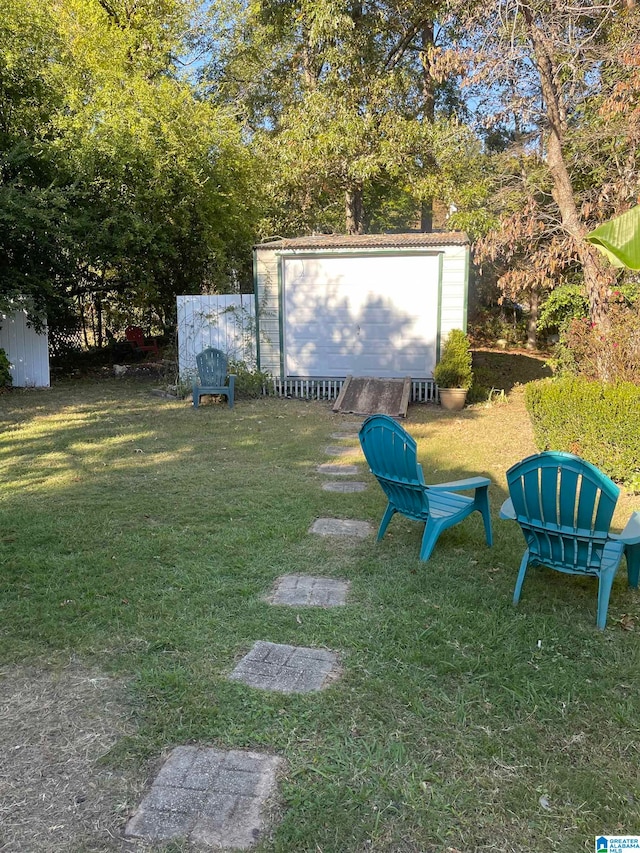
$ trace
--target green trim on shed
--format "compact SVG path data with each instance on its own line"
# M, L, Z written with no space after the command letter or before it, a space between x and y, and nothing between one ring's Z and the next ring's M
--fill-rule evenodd
M467 333L468 317L469 291L470 258L470 250L468 246L465 249L465 260L464 283L463 321L463 331Z
M437 289L432 295L438 304L429 310L438 311L432 327L434 339L433 364L437 363L443 340L450 328L467 328L470 305L469 276L471 272L469 239L463 233L437 234L421 235L418 242L415 235L377 235L361 238L326 236L279 240L254 246L254 288L256 292L256 307L262 311L257 332L261 369L266 369L276 378L287 379L287 361L285 348L287 329L285 313L285 259L326 258L359 259L364 256L397 257L438 255L437 267L433 270L435 278L430 278L430 289L435 285Z
M438 275L437 298L437 316L436 345L436 365L440 359L442 328L441 330L442 316L442 306L443 278L444 252L439 253Z
M442 255L442 250L432 248L424 249L417 247L403 248L396 249L377 249L373 248L343 249L333 249L275 250L279 259L316 257L339 257L343 258L348 257L395 256L402 255L429 256Z
M261 368L260 326L260 306L258 290L257 252L254 247L252 254L253 256L253 280L255 307L255 331L256 353L256 363L259 371Z
M280 378L285 379L285 362L284 339L284 293L283 256L276 252L278 259L278 315L279 337L279 346Z

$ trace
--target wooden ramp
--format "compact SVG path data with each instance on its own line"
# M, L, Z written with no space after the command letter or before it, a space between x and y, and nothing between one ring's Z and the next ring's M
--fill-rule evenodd
M396 379L384 379L365 377L360 378L348 376L333 407L333 412L360 414L364 415L377 413L386 414L392 417L406 417L411 389L411 377Z

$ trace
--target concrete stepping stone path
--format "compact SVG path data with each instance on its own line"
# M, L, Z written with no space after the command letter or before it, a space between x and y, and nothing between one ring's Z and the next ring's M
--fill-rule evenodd
M251 650L236 666L229 678L258 689L273 691L289 694L296 693L306 693L320 690L339 676L339 665L338 656L329 650L276 644L258 640Z
M325 463L317 466L316 471L321 474L337 476L351 476L357 474L359 469L357 465L341 465L329 463Z
M350 587L350 582L336 579L293 574L281 577L276 582L274 591L269 600L273 605L329 607L345 605L347 593Z
M345 482L335 481L328 481L322 484L322 489L326 491L345 493L353 493L362 492L367 489L367 484L359 481L349 481Z
M355 446L339 446L334 445L325 447L325 455L337 457L357 454L361 454L362 452L360 448Z
M358 539L365 538L373 533L373 527L369 522L350 519L324 518L318 518L311 527L309 532L324 536L332 536L347 537L353 539Z
M126 826L125 836L142 838L150 842L165 842L175 839L184 839L196 845L214 848L246 850L258 841L264 830L265 802L276 790L276 773L283 760L273 755L235 750L225 751L195 746L179 746L171 752L153 783L150 790Z

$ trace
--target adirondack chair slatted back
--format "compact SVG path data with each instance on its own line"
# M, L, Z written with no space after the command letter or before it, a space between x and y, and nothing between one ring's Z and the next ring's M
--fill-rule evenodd
M510 495L516 515L532 555L542 563L551 565L559 570L592 574L599 569L619 493L618 487L593 465L571 454L560 452L546 452L529 457L510 468L507 474Z
M199 381L193 381L193 402L194 408L198 408L201 396L212 395L227 397L229 408L233 408L234 402L235 375L227 375L228 363L226 355L220 350L210 347L197 354L196 359Z
M376 477L388 499L401 513L413 518L422 518L429 509L428 499L421 465L417 462L417 445L412 436L399 424L389 417L380 415L369 418L360 430L360 441L366 459L372 472Z
M222 387L226 384L227 377L228 361L226 355L220 350L213 348L208 348L196 355L197 367L201 385L204 387Z

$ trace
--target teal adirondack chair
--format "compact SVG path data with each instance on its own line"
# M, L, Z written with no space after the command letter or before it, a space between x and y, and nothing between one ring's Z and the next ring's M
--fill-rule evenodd
M450 527L459 523L476 510L482 514L487 544L492 546L492 533L488 499L489 478L479 477L434 485L425 484L422 468L417 460L416 441L391 417L376 413L365 420L359 432L360 443L371 471L377 479L389 501L379 528L377 540L381 540L394 514L399 513L415 521L426 522L420 552L420 560L428 560L441 533ZM457 492L475 490L474 498L457 494Z
M530 565L539 564L561 572L598 578L597 627L604 631L612 584L622 558L626 554L629 586L638 587L640 564L640 512L633 513L622 534L611 533L609 529L619 494L619 488L595 466L572 454L564 452L548 451L527 457L506 471L510 497L499 511L502 519L516 520L522 529L527 545L520 567L513 599L514 605L518 603L527 569Z
M231 409L234 403L235 374L227 375L228 361L226 355L221 351L210 346L198 354L196 360L199 379L193 383L193 404L196 409L199 405L199 398L204 395L217 395L226 396Z

